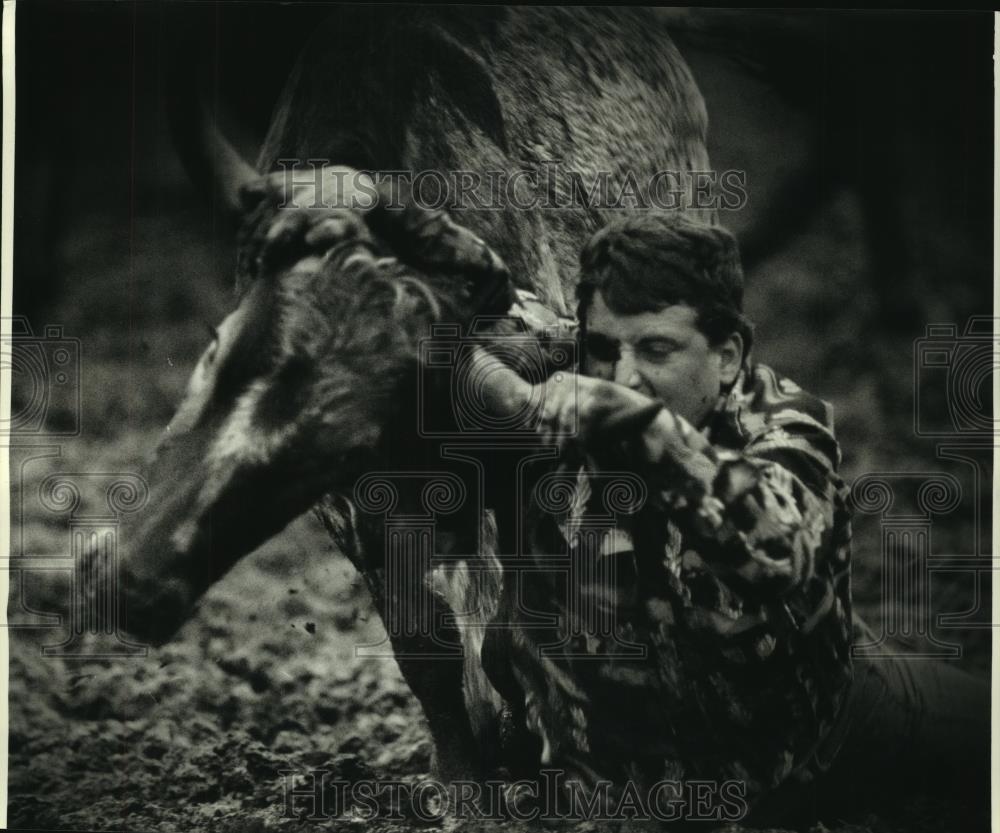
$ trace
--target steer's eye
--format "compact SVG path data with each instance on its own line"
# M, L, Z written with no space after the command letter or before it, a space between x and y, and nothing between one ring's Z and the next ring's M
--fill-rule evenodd
M203 354L202 359L203 364L207 365L213 363L216 357L218 351L219 341L219 334L218 329L210 325L206 325L209 331L211 342Z

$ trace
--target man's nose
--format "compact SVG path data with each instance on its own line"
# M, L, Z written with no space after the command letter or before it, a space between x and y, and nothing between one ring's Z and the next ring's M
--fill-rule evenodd
M623 347L620 351L620 356L614 367L614 381L624 386L635 389L641 386L642 380L637 368L634 352Z

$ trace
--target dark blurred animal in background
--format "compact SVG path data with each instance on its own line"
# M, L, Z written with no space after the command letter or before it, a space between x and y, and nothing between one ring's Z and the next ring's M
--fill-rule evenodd
M571 310L578 251L601 221L601 211L578 203L559 210L516 207L547 196L522 183L498 210L455 205L456 226L440 211L375 209L365 214L337 209L279 208L288 198L283 172L260 179L210 123L197 115L197 100L182 97L178 138L188 163L223 203L243 215L238 272L239 302L202 358L153 466L151 508L131 537L125 569L127 628L140 637L162 643L190 616L200 595L234 563L319 500L326 521L368 580L386 622L401 669L427 715L442 776L476 775L491 768L498 698L483 677L475 640L467 634L433 635L466 647L467 663L430 656L419 629L393 626L431 612L412 608L386 584L385 520L353 497L354 484L367 472L412 473L415 485L397 499L413 507L424 492L419 477L448 468L437 443L418 437L416 422L418 343L433 322L467 323L477 314L503 314L512 303L511 284L532 291L553 314ZM589 178L608 171L612 189L630 175L643 187L657 171L707 170L705 111L698 89L658 18L644 10L531 8L434 10L340 7L306 44L278 104L256 168L267 175L283 160L323 160L367 171L538 171L552 158ZM482 508L492 508L488 491L438 531L453 552L475 558L482 541ZM466 471L464 489L475 495L475 478ZM449 408L448 390L436 395Z
M707 147L716 168L746 170L749 205L722 218L739 238L749 282L839 195L849 194L861 212L868 281L879 297L873 327L898 327L918 336L930 314L961 321L990 303L991 214L969 207L992 204L992 20L987 13L801 11L794 13L708 9L660 9L656 11L693 73L712 115ZM127 210L129 185L109 162L135 153L123 114L160 105L153 99L129 102L138 89L174 90L183 111L198 88L234 143L248 153L259 147L285 79L305 40L331 12L324 4L144 4L136 6L54 1L19 9L18 124L33 141L18 145L15 311L41 322L61 296L65 235L80 202L109 211ZM327 28L326 61L343 69L343 81L332 82L326 95L344 98L368 82L358 76L362 67L387 83L402 108L421 73L407 73L421 54L445 74L454 49L424 49L417 13L403 6L372 13L372 27L415 25L412 37L393 44L383 35L363 43ZM557 30L528 60L554 66L574 57L567 34ZM478 88L469 61L457 61L470 102ZM66 142L64 124L108 124L107 131L73 131L73 141ZM391 130L371 137L369 152L393 143ZM220 252L232 244L222 221L217 232ZM345 27L363 12L340 10ZM404 124L404 110L396 109L390 127ZM135 61L135 73L121 73L122 61ZM26 60L31 54L49 56L43 63ZM365 109L359 96L352 121ZM649 36L659 40L662 28L653 26Z

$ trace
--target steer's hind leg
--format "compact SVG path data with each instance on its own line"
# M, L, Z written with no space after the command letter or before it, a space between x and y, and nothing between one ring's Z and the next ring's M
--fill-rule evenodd
M434 768L436 776L444 781L481 778L488 764L483 758L480 743L471 726L463 686L465 672L460 633L443 600L429 591L429 575L416 576L398 569L396 575L409 575L411 580L425 583L428 593L417 592L415 587L394 587L387 583L387 573L403 565L386 563L398 554L386 553L384 522L354 512L349 502L339 497L326 496L317 507L317 512L335 541L364 577L388 634L396 661L406 681L422 706L435 747Z

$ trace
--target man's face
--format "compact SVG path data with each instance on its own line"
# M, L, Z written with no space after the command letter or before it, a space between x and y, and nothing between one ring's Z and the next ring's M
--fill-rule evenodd
M586 315L586 342L583 346L588 375L622 384L658 400L675 413L699 428L716 403L722 386L731 384L738 374L742 359L742 340L737 333L713 348L696 325L697 312L684 303L666 307L658 312L624 315L610 311L599 291L594 295Z

